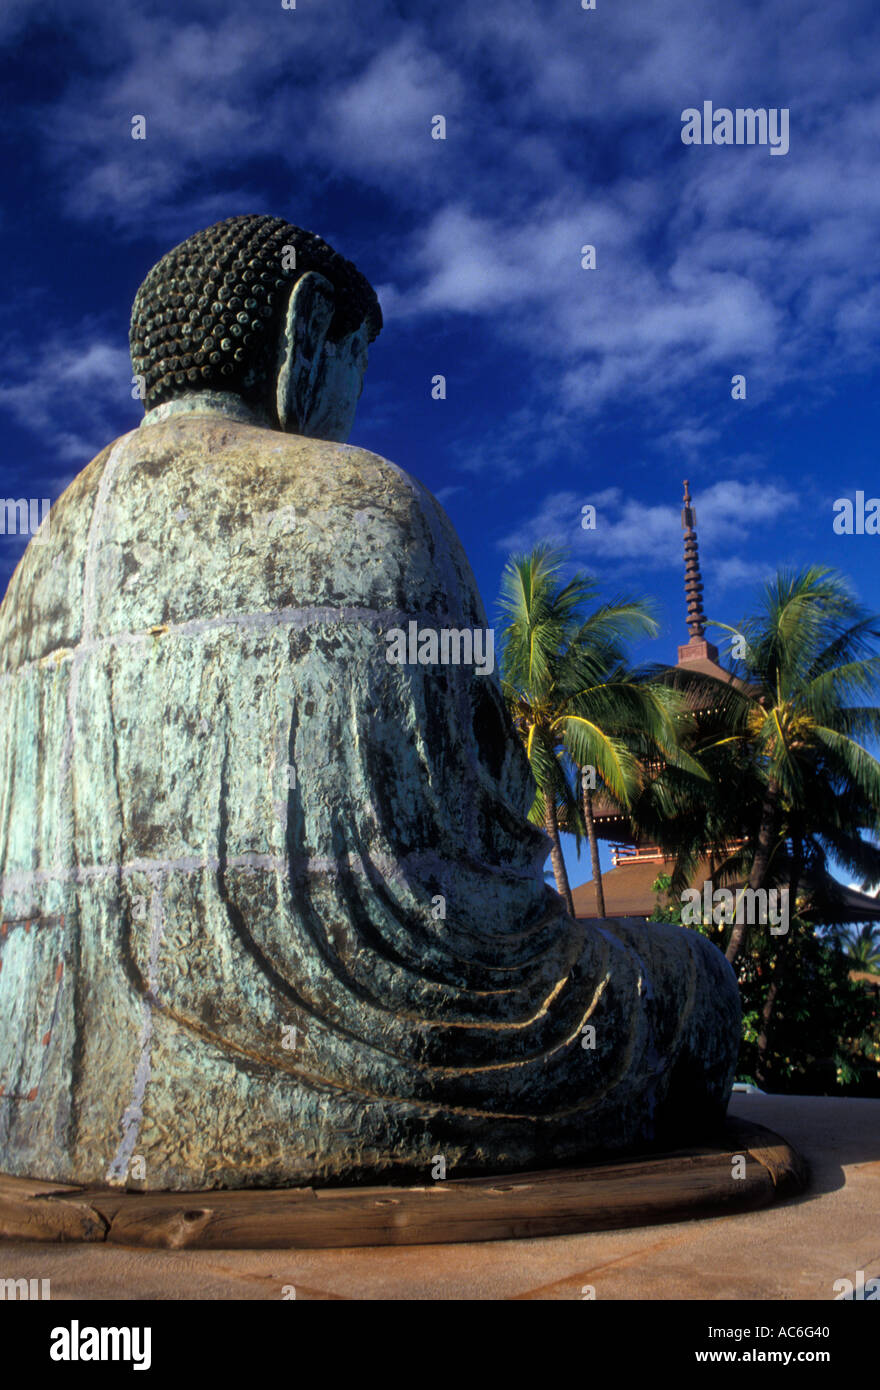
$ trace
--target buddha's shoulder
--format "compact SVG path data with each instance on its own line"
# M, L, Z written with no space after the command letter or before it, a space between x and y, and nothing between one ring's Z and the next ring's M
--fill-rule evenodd
M234 491L240 498L293 491L319 494L326 500L344 495L350 501L358 491L379 488L406 494L419 486L404 470L374 452L352 445L313 439L210 415L176 416L133 432L122 441L122 468L126 472L133 468L153 485L176 487L202 483L212 492Z
M193 502L239 515L256 508L260 511L299 504L325 510L338 505L348 511L365 506L372 510L398 513L419 510L439 511L438 505L424 487L403 468L376 453L358 446L307 438L212 415L190 414L170 418L136 429L114 441L84 468L52 510L59 524L64 514L72 525L87 525L100 496L111 511L171 508L170 515Z
M296 602L316 580L311 570L322 555L326 561L320 572L328 574L349 555L349 582L358 575L363 550L412 566L411 554L433 554L435 536L449 525L435 500L403 469L365 448L291 435L212 415L192 413L140 427L110 443L77 476L51 509L45 536L29 544L0 607L0 642L18 658L52 649L60 630L78 626L83 594L94 597L101 614L94 622L107 630L133 624L121 611L136 590L146 602L153 594L173 587L175 615L194 616L211 608L207 588L218 592L244 607L259 593L270 594L275 607ZM170 620L163 596L156 622ZM387 583L396 593L399 576Z
M87 612L91 636L144 630L232 612L275 611L298 606L345 603L356 607L428 610L450 586L470 596L476 588L453 529L435 499L401 468L366 449L285 434L221 418L192 415L155 423L122 436L89 463L50 511L51 535L29 545L0 610L0 671L77 644Z

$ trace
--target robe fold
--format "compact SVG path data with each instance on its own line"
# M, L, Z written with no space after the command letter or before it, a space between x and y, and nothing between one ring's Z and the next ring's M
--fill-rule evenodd
M520 1170L632 1151L711 1123L725 1112L739 1045L739 996L731 967L706 938L673 926L571 922L541 875L548 841L526 818L535 788L493 674L472 665L389 661L393 630L486 630L487 619L461 544L438 502L401 468L358 448L274 432L216 413L152 418L99 454L53 507L50 536L30 542L0 609L0 1171L43 1179L185 1190L426 1176L440 1154L450 1176Z

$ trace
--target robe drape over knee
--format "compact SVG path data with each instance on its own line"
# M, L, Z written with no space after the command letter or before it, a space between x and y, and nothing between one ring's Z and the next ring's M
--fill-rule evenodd
M0 608L0 1171L55 1180L177 1190L427 1175L440 1154L450 1176L552 1165L645 1147L673 1125L697 1127L724 1113L739 1045L739 1001L733 973L720 952L700 935L671 926L572 922L541 875L548 842L525 818L535 791L494 674L473 665L392 663L389 632L487 629L487 619L464 551L439 504L405 472L365 450L272 431L217 414L153 415L80 473L51 512L49 537L32 540Z

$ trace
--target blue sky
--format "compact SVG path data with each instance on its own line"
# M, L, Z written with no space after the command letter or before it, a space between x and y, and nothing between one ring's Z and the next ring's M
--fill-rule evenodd
M146 271L170 245L225 215L267 211L321 233L376 285L385 314L351 439L412 471L443 501L466 547L491 617L508 551L551 538L600 579L607 593L650 592L659 603L663 635L637 655L672 661L684 631L680 481L688 476L697 507L708 616L734 622L749 608L756 585L779 564L829 563L851 576L862 600L880 610L880 537L833 534L834 499L877 492L880 176L880 13L874 0L663 0L598 0L594 12L571 0L499 4L301 0L289 11L277 0L158 0L146 7L116 0L5 0L0 22L4 91L2 237L6 284L0 314L0 427L4 495L55 498L98 450L139 421L126 345L131 300ZM790 153L774 158L766 146L683 146L681 111L709 100L716 106L790 109ZM24 547L19 537L0 537L0 587L4 587ZM583 504L597 506L596 531L580 528ZM147 140L131 140L132 116L146 116ZM746 400L731 399L731 377L746 375ZM596 270L581 268L582 245L596 246ZM435 374L447 377L447 399L430 398ZM432 117L446 117L446 140L431 139Z

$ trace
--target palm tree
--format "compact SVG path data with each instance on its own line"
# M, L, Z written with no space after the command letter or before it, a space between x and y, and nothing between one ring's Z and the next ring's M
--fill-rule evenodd
M595 582L580 571L565 584L560 577L564 554L545 545L510 560L504 572L500 605L508 621L502 632L502 688L516 726L524 742L538 789L531 816L542 819L552 844L551 855L558 888L573 915L573 902L561 852L559 823L562 810L566 826L579 836L582 825L589 841L599 916L606 915L589 778L580 778L581 768L592 767L609 793L626 807L645 779L641 753L647 749L679 759L677 719L683 715L683 702L668 689L640 681L624 662L623 643L627 638L654 635L658 627L644 600L621 598L583 612L598 594ZM570 782L581 779L581 807Z
M678 892L708 851L712 879L725 884L746 879L751 889L780 884L788 889L789 932L752 950L749 965L765 980L757 1026L758 1069L763 1077L768 1063L770 1028L782 983L801 947L796 933L808 928L801 915L807 903L798 890L817 888L833 901L832 859L865 881L865 888L880 880L880 849L863 832L878 828L880 769L860 740L876 734L880 717L870 698L876 691L880 666L874 643L880 629L880 619L863 611L852 599L844 582L830 571L810 570L798 576L780 575L765 590L761 609L743 628L741 678L739 685L685 672L669 673L669 679L685 692L695 711L697 728L689 748L712 777L708 787L678 768L668 767L645 786L630 815L634 826L677 858L672 888ZM731 924L726 955L735 964L745 943L749 923L741 919Z
M880 810L880 765L858 739L880 734L880 712L874 704L849 703L875 694L880 678L880 658L873 649L880 632L880 617L867 612L853 598L843 578L827 568L812 567L796 575L782 571L764 589L760 609L737 629L726 628L742 639L745 687L729 693L732 730L720 743L735 743L758 770L763 790L748 886L753 890L766 886L774 859L786 859L792 907L809 850L813 858L829 853L876 877L880 873L877 851L860 838L859 829L876 827ZM747 924L735 924L725 955L733 964L742 948Z
M857 927L850 927L840 934L839 940L846 954L857 969L869 973L880 974L880 930L869 922Z
M726 740L731 728L726 705L727 687L709 677L673 669L665 674L671 685L685 695L692 708L690 724L683 730L687 751L699 763L700 773L696 774L687 766L668 761L647 781L631 810L630 820L637 838L658 846L674 863L669 890L676 896L696 881L697 872L707 859L712 885L723 886L746 878L752 865L747 839L762 804L762 787L753 767L742 760L741 752Z
M597 671L591 683L578 692L565 719L565 747L576 769L594 771L605 793L630 813L637 797L670 766L705 781L707 775L683 746L692 729L692 718L679 694L668 686L653 682L645 673L627 668L620 649L612 643L604 647L593 635L594 619L603 619L606 611L601 609L586 622L576 639L595 651ZM590 848L599 917L606 915L593 812L593 777L584 776L581 782L583 821Z
M511 558L503 574L501 608L509 617L501 635L502 653L500 666L503 690L515 727L523 741L538 791L529 818L543 824L551 842L551 860L558 891L565 900L570 915L574 915L573 900L562 853L557 806L560 796L564 805L568 805L567 784L561 759L561 740L554 730L554 692L558 685L559 657L586 593L581 575L564 585L556 583L561 559L547 547L538 547L531 555Z

